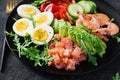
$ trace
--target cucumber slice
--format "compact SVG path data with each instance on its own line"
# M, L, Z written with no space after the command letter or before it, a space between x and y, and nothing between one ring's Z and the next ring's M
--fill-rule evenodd
M88 2L91 7L91 13L94 13L95 12L97 7L95 3L96 2L90 1Z
M70 4L68 7L68 13L74 18L78 18L78 13L84 13L84 9L81 5L74 3L75 4Z
M82 6L84 8L85 12L86 13L90 13L91 12L91 8L92 8L89 2L90 1L79 1L78 4Z

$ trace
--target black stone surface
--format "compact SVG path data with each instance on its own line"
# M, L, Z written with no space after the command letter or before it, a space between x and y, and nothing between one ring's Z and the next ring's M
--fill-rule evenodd
M9 49L6 45L5 53L4 57L3 68L2 72L0 72L0 80L112 80L112 76L117 72L119 72L120 74L120 54L114 61L103 68L97 71L93 72L89 74L80 75L74 76L66 76L56 75L40 72L39 74L32 70L28 67L23 64ZM8 16L5 12L6 4L6 0L0 0L0 44L2 44L2 42L4 35L3 35L5 24L6 26L6 21L9 15ZM120 12L120 0L105 0L105 2L106 2L112 6L117 10ZM1 45L0 47L0 53L1 51ZM18 0L21 1L23 0Z

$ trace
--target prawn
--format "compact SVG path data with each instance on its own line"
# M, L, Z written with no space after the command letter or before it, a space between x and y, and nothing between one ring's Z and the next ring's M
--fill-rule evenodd
M96 13L98 14L93 14L93 16L95 16L100 22L100 26L102 26L106 25L106 23L110 21L110 19L106 14L100 13Z
M116 24L111 22L107 22L106 25L108 26L104 28L100 28L93 31L99 33L101 34L104 35L110 35L111 36L117 34L119 32L119 28Z
M87 28L88 26L88 29L94 29L92 30L97 29L100 27L100 23L98 19L94 16L92 14L88 14L82 15L84 14L79 14L79 17L77 21L76 22L76 26L79 27L81 27L78 25L82 22Z
M119 27L114 23L110 22L110 18L105 14L101 13L96 13L98 14L79 14L79 16L77 17L79 17L77 21L76 22L76 26L79 27L80 27L80 23L82 22L87 28L92 30L94 34L94 31L96 33L100 33L98 34L110 36L117 34L119 31ZM108 27L103 27L106 26Z

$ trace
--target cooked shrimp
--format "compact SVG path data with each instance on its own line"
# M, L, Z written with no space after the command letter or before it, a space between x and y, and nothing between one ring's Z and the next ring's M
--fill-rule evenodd
M82 14L79 14L79 18L76 22L76 25L78 28L81 22L87 27L90 29L98 29L100 27L100 23L98 19L94 16L91 14L84 14L86 15Z
M119 31L119 27L114 23L108 22L106 23L107 27L106 28L102 28L94 30L94 32L97 32L104 35L110 35L111 36L117 34Z
M119 32L119 28L115 23L111 23L110 20L110 19L106 14L100 13L96 13L98 14L79 14L79 17L77 21L76 22L76 26L79 27L80 27L80 23L82 22L87 28L93 30L93 32L96 32L102 34L100 35L105 35L109 36L107 35L111 36L117 34ZM104 29L105 24L107 27L105 27ZM103 28L101 28L102 26Z
M106 25L106 23L110 21L110 19L106 14L100 13L96 13L98 14L92 14L96 17L96 19L97 17L100 22L100 26L102 26Z
M100 39L105 41L106 42L110 40L107 38L108 37L102 34L97 32L98 33L94 32L93 32L91 33L99 37Z

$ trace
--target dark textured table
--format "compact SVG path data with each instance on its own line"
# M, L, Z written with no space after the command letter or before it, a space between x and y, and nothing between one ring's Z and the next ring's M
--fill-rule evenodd
M12 53L6 45L4 60L3 69L2 73L1 71L0 74L0 80L112 80L112 76L117 72L119 72L120 74L120 54L114 61L103 68L97 71L93 72L92 72L89 74L80 75L76 76L64 76L56 75L45 73L40 72L39 74L32 70L28 67L27 67ZM0 43L1 45L2 43L1 41L4 39L1 37L5 36L3 34L5 25L6 23L6 21L9 15L8 16L5 12L6 4L6 0L0 0ZM112 6L117 10L120 12L120 0L105 0L105 2L106 2ZM1 47L0 45L0 51L1 49L2 45ZM18 0L21 1L23 0Z

